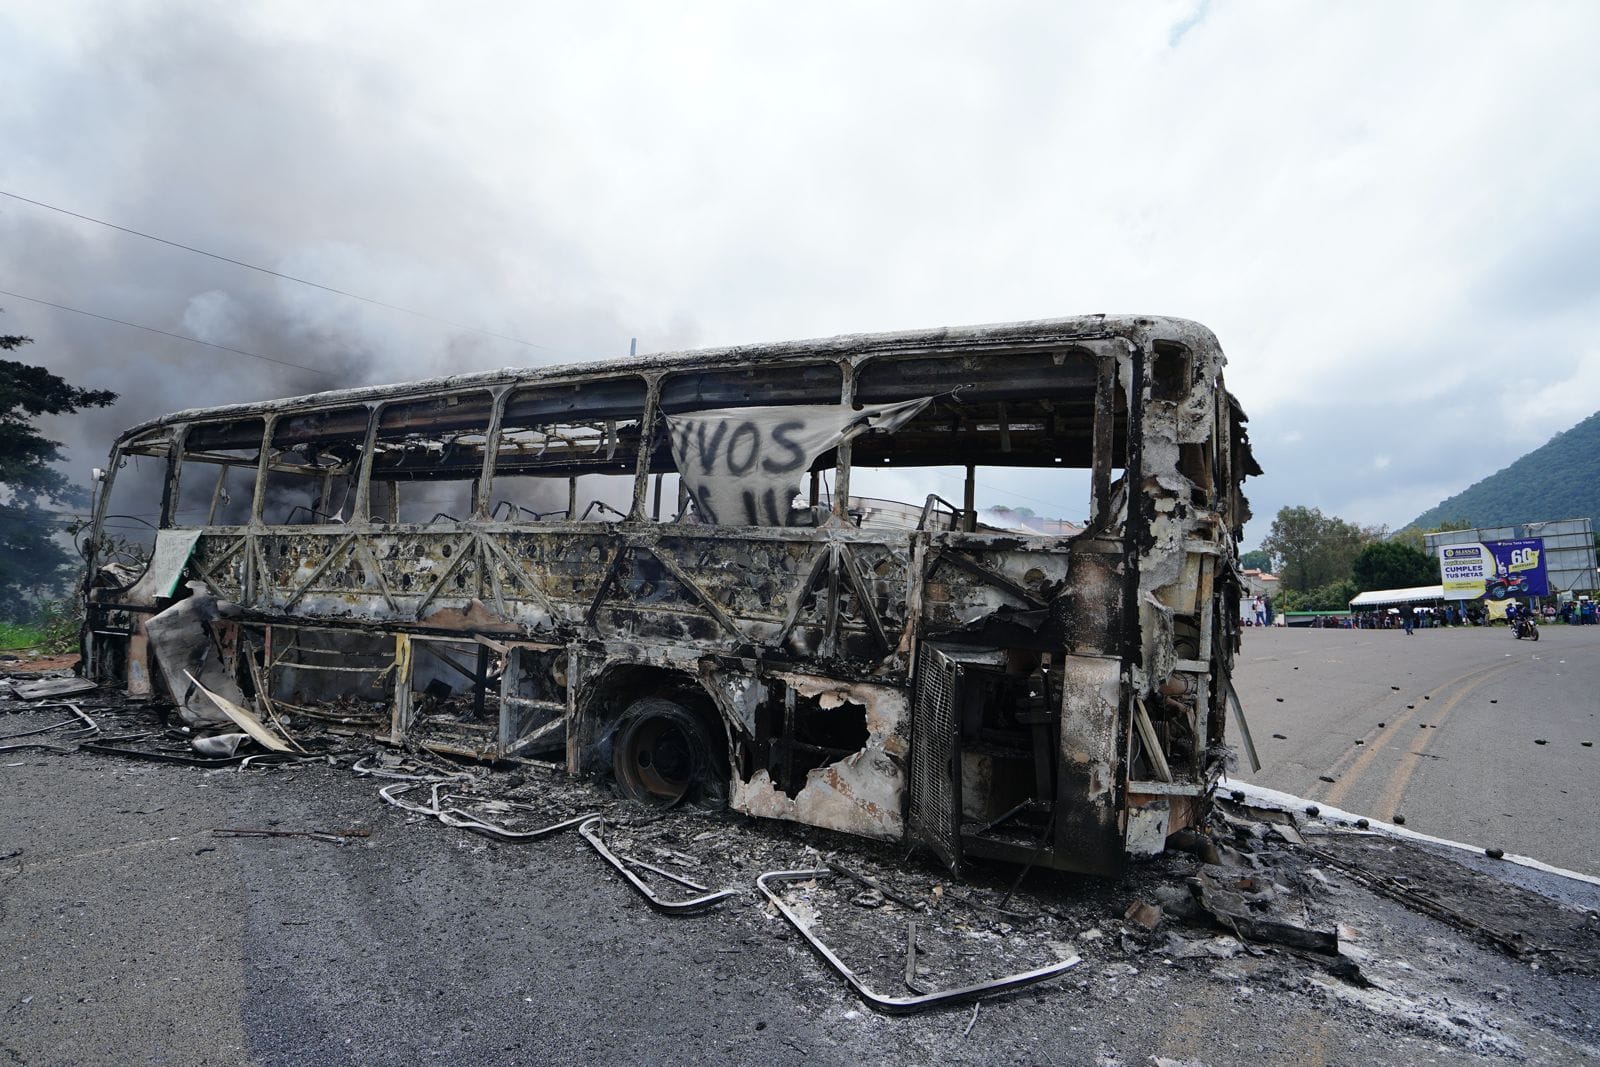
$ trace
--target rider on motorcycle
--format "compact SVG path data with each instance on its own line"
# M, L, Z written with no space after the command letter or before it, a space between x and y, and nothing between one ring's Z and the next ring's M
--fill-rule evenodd
M1514 636L1520 639L1525 636L1537 640L1537 630L1532 609L1515 601L1507 605L1506 616Z

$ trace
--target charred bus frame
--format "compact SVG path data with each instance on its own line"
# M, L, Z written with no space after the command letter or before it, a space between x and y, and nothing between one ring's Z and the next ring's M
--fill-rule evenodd
M953 868L975 855L1108 875L1198 817L1223 762L1230 667L1238 639L1236 540L1248 514L1239 483L1254 472L1240 409L1222 385L1223 356L1209 330L1179 319L1094 316L984 327L831 338L536 370L511 370L173 414L121 435L97 499L84 642L94 678L182 702L160 642L190 583L222 604L182 624L204 634L219 677L258 709L489 759L556 750L572 773L605 772L640 798L675 799L691 791L745 812L928 846ZM769 525L708 525L683 491L663 508L662 476L680 473L667 421L727 409L857 410L926 400L891 432L844 433L809 463L810 501ZM1089 470L1090 522L1075 536L1029 536L978 528L973 471L985 465ZM966 497L958 506L929 495L917 529L858 528L847 512L852 467L966 467ZM162 471L160 530L143 574L106 562L112 481L132 457L149 457ZM581 498L598 473L629 486L611 507Z

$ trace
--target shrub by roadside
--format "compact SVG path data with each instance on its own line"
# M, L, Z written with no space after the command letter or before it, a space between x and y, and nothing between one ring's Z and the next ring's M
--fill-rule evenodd
M31 651L54 655L76 651L81 620L81 606L74 597L45 602L33 620L26 622L0 622L0 652Z

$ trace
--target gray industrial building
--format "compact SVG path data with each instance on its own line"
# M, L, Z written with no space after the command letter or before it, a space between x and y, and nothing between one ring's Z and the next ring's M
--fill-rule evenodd
M1592 520L1583 518L1524 523L1485 528L1428 533L1424 535L1427 552L1437 558L1441 546L1478 542L1542 538L1546 555L1546 569L1552 594L1592 592L1600 585Z

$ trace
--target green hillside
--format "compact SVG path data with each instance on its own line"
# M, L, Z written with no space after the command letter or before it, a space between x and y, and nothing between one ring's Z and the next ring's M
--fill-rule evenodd
M1426 529L1461 518L1478 527L1588 516L1600 528L1600 411L1504 468L1416 517L1408 526Z

